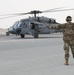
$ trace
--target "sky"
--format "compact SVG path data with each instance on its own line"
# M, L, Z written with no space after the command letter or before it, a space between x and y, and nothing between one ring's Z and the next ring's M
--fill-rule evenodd
M24 13L34 10L38 10L42 11L50 9L62 7L65 8L74 8L74 0L0 0L0 15L7 14L20 13ZM49 18L53 18L57 20L56 21L60 23L64 23L65 21L66 16L70 15L71 16L73 17L73 22L74 20L74 10L70 10L72 11L65 11L59 12L45 13L39 14L39 16L44 16ZM10 18L2 19L0 19L0 28L5 28L3 29L8 28L11 26L17 21L24 18L28 18L29 16L33 16L31 15L25 15L23 16L19 16ZM2 18L2 16L0 16L0 18Z

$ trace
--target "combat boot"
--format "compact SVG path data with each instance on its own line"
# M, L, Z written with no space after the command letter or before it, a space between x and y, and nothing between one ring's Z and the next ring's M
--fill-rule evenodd
M74 59L74 55L73 53L73 57Z
M70 65L68 63L68 59L65 60L65 65Z

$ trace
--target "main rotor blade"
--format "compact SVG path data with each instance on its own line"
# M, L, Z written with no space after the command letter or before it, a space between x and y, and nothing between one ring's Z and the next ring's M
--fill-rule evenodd
M30 14L30 12L26 13L19 13L7 14L0 15L1 16L5 16L16 15L23 15Z
M43 11L41 12L43 13L56 10L58 9L65 8L63 7L58 7L60 8L55 8Z
M19 16L23 16L21 15L9 15L11 16L0 17L0 19L4 19L14 17Z
M31 14L31 12L27 12L29 13L21 13L9 14L0 15L1 16L0 19L10 18L13 17L20 16L28 14Z
M44 12L44 13L51 12L55 12L66 11L74 10L74 8L70 9L66 9L54 10L49 10Z
M3 19L13 17L25 15L30 14L34 14L45 13L50 12L54 12L67 11L74 10L74 8L68 9L60 9L64 7L58 7L60 8L49 9L51 10L40 11L36 10L26 13L20 13L8 14L0 15L2 17L0 19Z
M5 16L16 15L23 15L30 14L34 14L34 12L41 13L48 12L54 10L63 8L64 7L60 7L58 8L54 8L49 10L41 11L36 10L38 11L35 10L27 13L19 13L7 14L0 15L1 16Z

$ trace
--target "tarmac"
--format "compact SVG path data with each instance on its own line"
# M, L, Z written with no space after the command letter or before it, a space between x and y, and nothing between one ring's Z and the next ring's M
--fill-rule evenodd
M36 39L34 37L30 35L26 35L26 37L22 39L20 36L17 36L13 35L7 36L4 34L5 35L0 35L0 75L74 75L74 61L70 52L70 55L69 66L64 65L64 54L63 45L62 34L59 33L59 34L42 35L38 36L40 37Z

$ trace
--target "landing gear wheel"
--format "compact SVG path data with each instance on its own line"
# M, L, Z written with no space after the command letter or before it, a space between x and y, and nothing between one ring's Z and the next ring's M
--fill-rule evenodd
M23 34L20 35L22 39L23 38L26 36Z
M34 38L38 38L38 34L36 34L35 33Z

